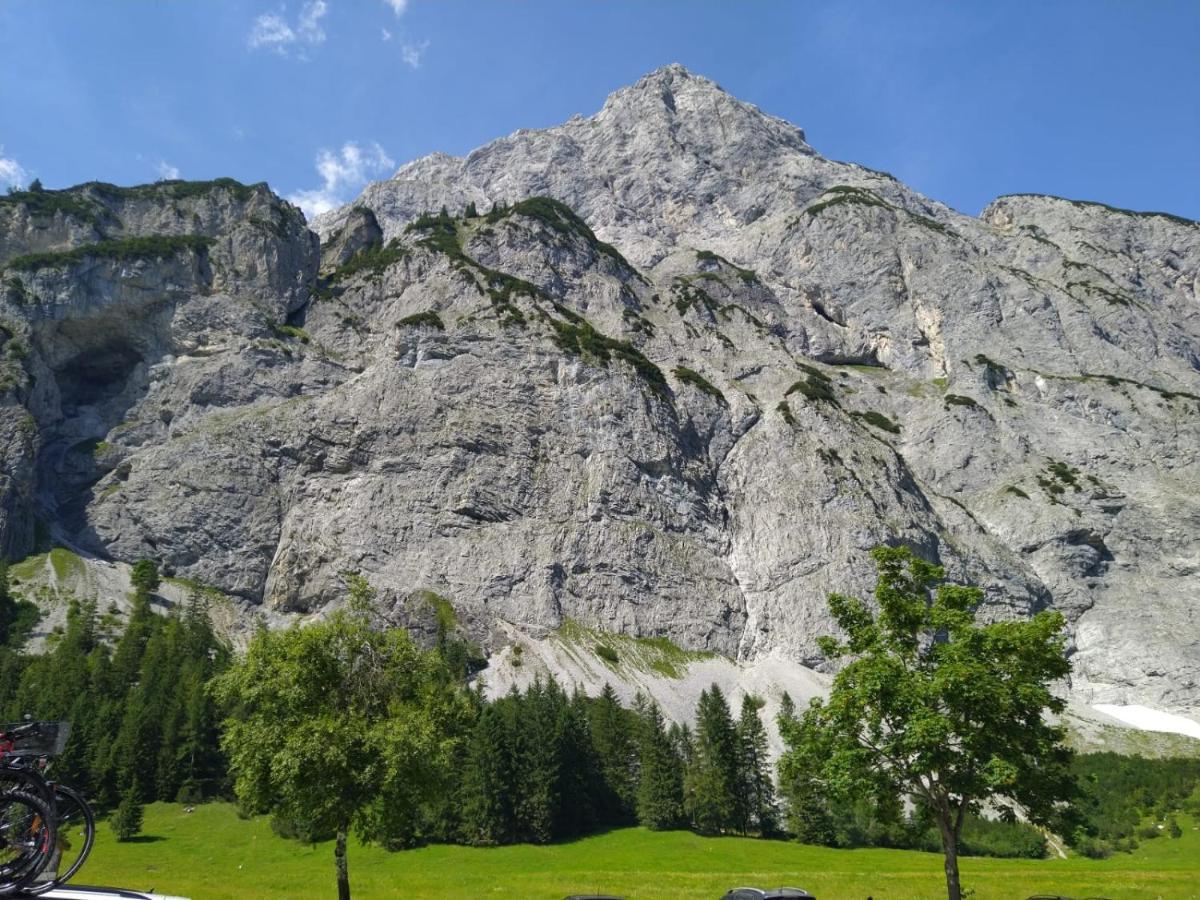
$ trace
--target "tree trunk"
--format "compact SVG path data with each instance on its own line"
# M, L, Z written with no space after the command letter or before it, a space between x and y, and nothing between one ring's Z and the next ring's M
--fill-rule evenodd
M337 878L338 900L351 900L346 851L347 831L346 827L339 827L336 832L335 851L335 859Z
M948 895L948 900L961 900L962 895L959 876L957 844L959 839L954 826L949 820L949 814L938 812L938 823L943 845L944 863Z

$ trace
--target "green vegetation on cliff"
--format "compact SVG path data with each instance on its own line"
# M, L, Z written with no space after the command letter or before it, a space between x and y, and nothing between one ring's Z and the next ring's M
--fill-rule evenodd
M82 245L66 251L36 253L15 257L2 268L18 271L36 271L41 269L68 266L89 260L107 260L121 262L148 259L162 259L184 252L203 253L215 242L213 238L197 235L155 235L151 236L130 237Z

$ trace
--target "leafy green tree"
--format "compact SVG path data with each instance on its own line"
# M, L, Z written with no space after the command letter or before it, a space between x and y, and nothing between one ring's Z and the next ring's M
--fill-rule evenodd
M1034 825L1051 825L1061 804L1074 794L1074 781L1070 774L1071 752L1063 743L1065 729L1046 722L1045 713L1060 713L1065 705L1050 692L1049 684L1068 675L1062 616L1042 611L1029 620L976 625L973 613L983 599L979 588L943 583L944 571L902 547L879 547L871 552L877 566L876 613L860 599L833 593L828 605L846 639L821 638L821 649L829 659L852 658L835 678L828 701L815 700L795 727L785 729L785 768L795 760L819 778L831 796L888 798L904 792L936 820L944 856L949 900L962 898L957 858L962 830L969 813L978 812L984 803L1010 820L1019 812Z
M477 218L478 216L476 205L474 201L470 201L466 206L464 213L464 218Z
M112 816L110 824L119 842L129 841L140 833L143 825L144 809L135 789L131 787L126 791Z
M639 823L652 830L663 830L679 827L683 811L683 775L681 762L665 729L661 712L657 704L650 704L640 731L641 736L639 758L640 778L637 790L637 814Z
M227 712L222 743L230 761L236 794L248 810L274 813L285 821L312 823L315 830L335 833L335 864L339 899L350 898L346 846L351 827L366 841L386 842L399 821L410 820L422 798L438 790L447 780L448 762L471 708L467 697L434 653L418 650L404 630L376 628L371 611L372 590L360 576L349 578L350 604L323 622L281 631L259 631L243 657L213 681L216 696Z
M748 823L763 835L771 835L778 830L778 810L772 778L767 742L767 735L759 714L763 701L748 694L743 700L737 727L737 735L739 755L738 790L743 807L747 810Z

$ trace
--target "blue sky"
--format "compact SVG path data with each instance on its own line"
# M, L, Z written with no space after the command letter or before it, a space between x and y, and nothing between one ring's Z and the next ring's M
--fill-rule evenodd
M436 150L459 154L521 127L545 127L598 109L609 92L668 62L680 62L749 101L804 128L820 153L890 171L919 190L972 215L997 194L1029 190L1200 217L1200 2L1089 0L1085 2L758 2L627 2L386 0L0 0L0 184L38 177L50 188L92 179L135 184L167 177L267 180L279 193L302 200L308 209L352 199L366 179L382 177L405 161Z

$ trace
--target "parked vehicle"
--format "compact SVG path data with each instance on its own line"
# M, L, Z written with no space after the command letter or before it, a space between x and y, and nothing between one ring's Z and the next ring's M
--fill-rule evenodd
M56 889L42 895L47 900L188 900L185 898L165 895L148 892L99 887L70 886Z
M723 896L722 900L815 900L814 895L800 888L784 887L773 889L762 889L750 887L743 887L730 890Z

